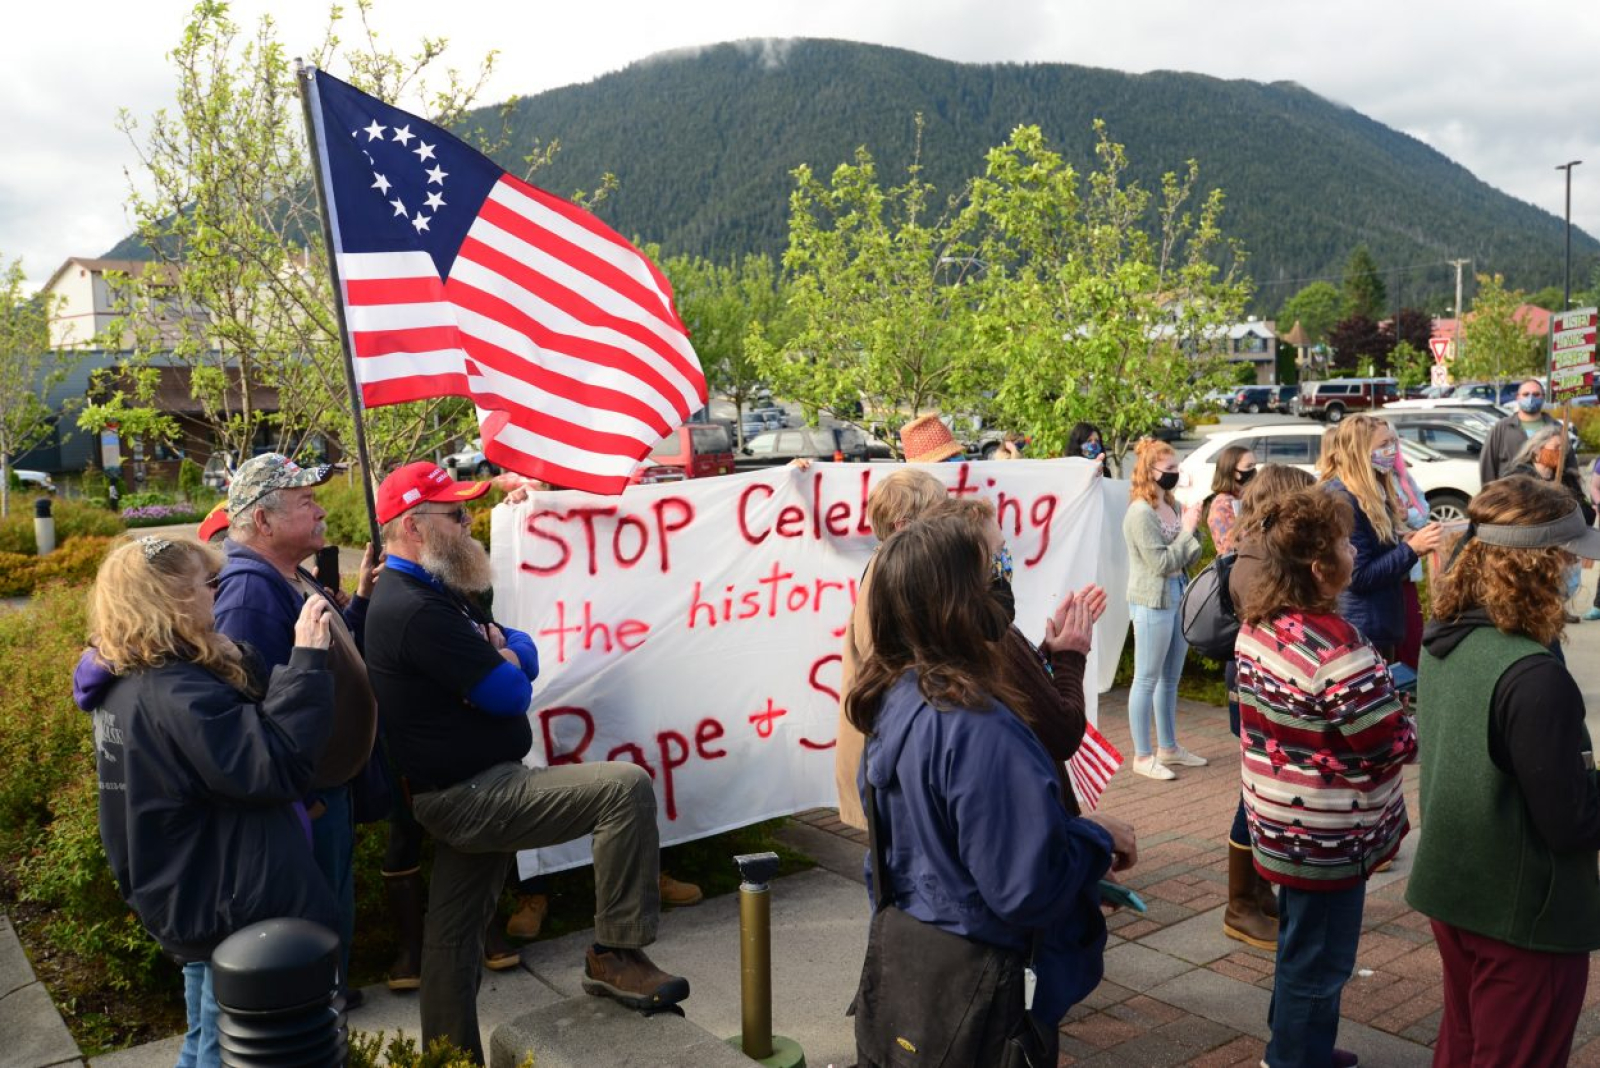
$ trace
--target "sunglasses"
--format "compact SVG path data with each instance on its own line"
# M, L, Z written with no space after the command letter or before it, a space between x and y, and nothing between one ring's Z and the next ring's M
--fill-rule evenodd
M470 514L465 506L458 506L452 509L444 510L419 510L414 514L446 516L450 518L457 524L464 524L470 521Z

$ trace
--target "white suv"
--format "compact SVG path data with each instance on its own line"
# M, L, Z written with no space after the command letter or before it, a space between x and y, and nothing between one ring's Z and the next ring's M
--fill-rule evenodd
M1209 495L1217 455L1230 445L1245 445L1254 453L1257 463L1286 463L1315 474L1321 439L1327 428L1321 424L1268 426L1211 434L1195 451L1181 461L1179 470L1188 475L1190 484L1176 492L1181 501L1201 500ZM1450 458L1417 442L1401 440L1408 469L1422 491L1429 506L1429 519L1444 521L1465 520L1467 503L1482 488L1477 462Z

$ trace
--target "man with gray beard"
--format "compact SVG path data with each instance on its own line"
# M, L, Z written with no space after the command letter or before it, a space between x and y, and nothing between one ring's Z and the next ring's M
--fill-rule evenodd
M689 996L687 980L662 972L641 949L655 940L659 912L657 807L649 774L631 762L605 762L532 769L521 762L533 746L528 710L540 663L531 637L493 622L475 599L492 585L488 554L471 536L466 502L487 492L488 483L457 482L435 464L417 461L390 474L378 489L377 514L387 552L386 575L375 591L367 622L367 661L392 757L405 778L415 818L436 844L423 941L421 999L423 1044L442 1036L483 1062L476 1007L484 934L515 851L550 846L593 834L596 942L586 951L584 990L641 1009L665 1008Z
M376 705L359 650L375 572L372 546L366 548L355 597L346 603L339 591L328 591L300 564L325 545L325 512L315 500L315 487L330 479L334 469L325 465L303 468L281 453L257 455L240 466L230 484L223 569L219 574L214 610L217 631L257 652L266 671L288 662L295 643L294 627L307 597L325 597L337 611L330 614L329 666L334 678L335 724L313 781L314 792L304 801L313 851L337 903L341 949L340 984L346 984L354 924L354 816L348 783L362 771L372 753L376 723ZM359 1005L360 990L347 990L347 1008Z

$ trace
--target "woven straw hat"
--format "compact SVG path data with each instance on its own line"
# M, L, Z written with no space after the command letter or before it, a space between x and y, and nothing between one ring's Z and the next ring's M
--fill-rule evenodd
M940 419L936 412L920 417L903 426L899 431L903 451L907 462L916 463L937 463L962 454L964 449Z

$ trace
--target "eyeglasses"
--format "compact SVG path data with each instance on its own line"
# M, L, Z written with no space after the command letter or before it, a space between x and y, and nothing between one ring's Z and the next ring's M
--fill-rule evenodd
M460 525L469 523L471 518L469 513L465 506L457 506L456 508L445 510L419 510L414 514L423 515L434 515L450 517L456 523Z

